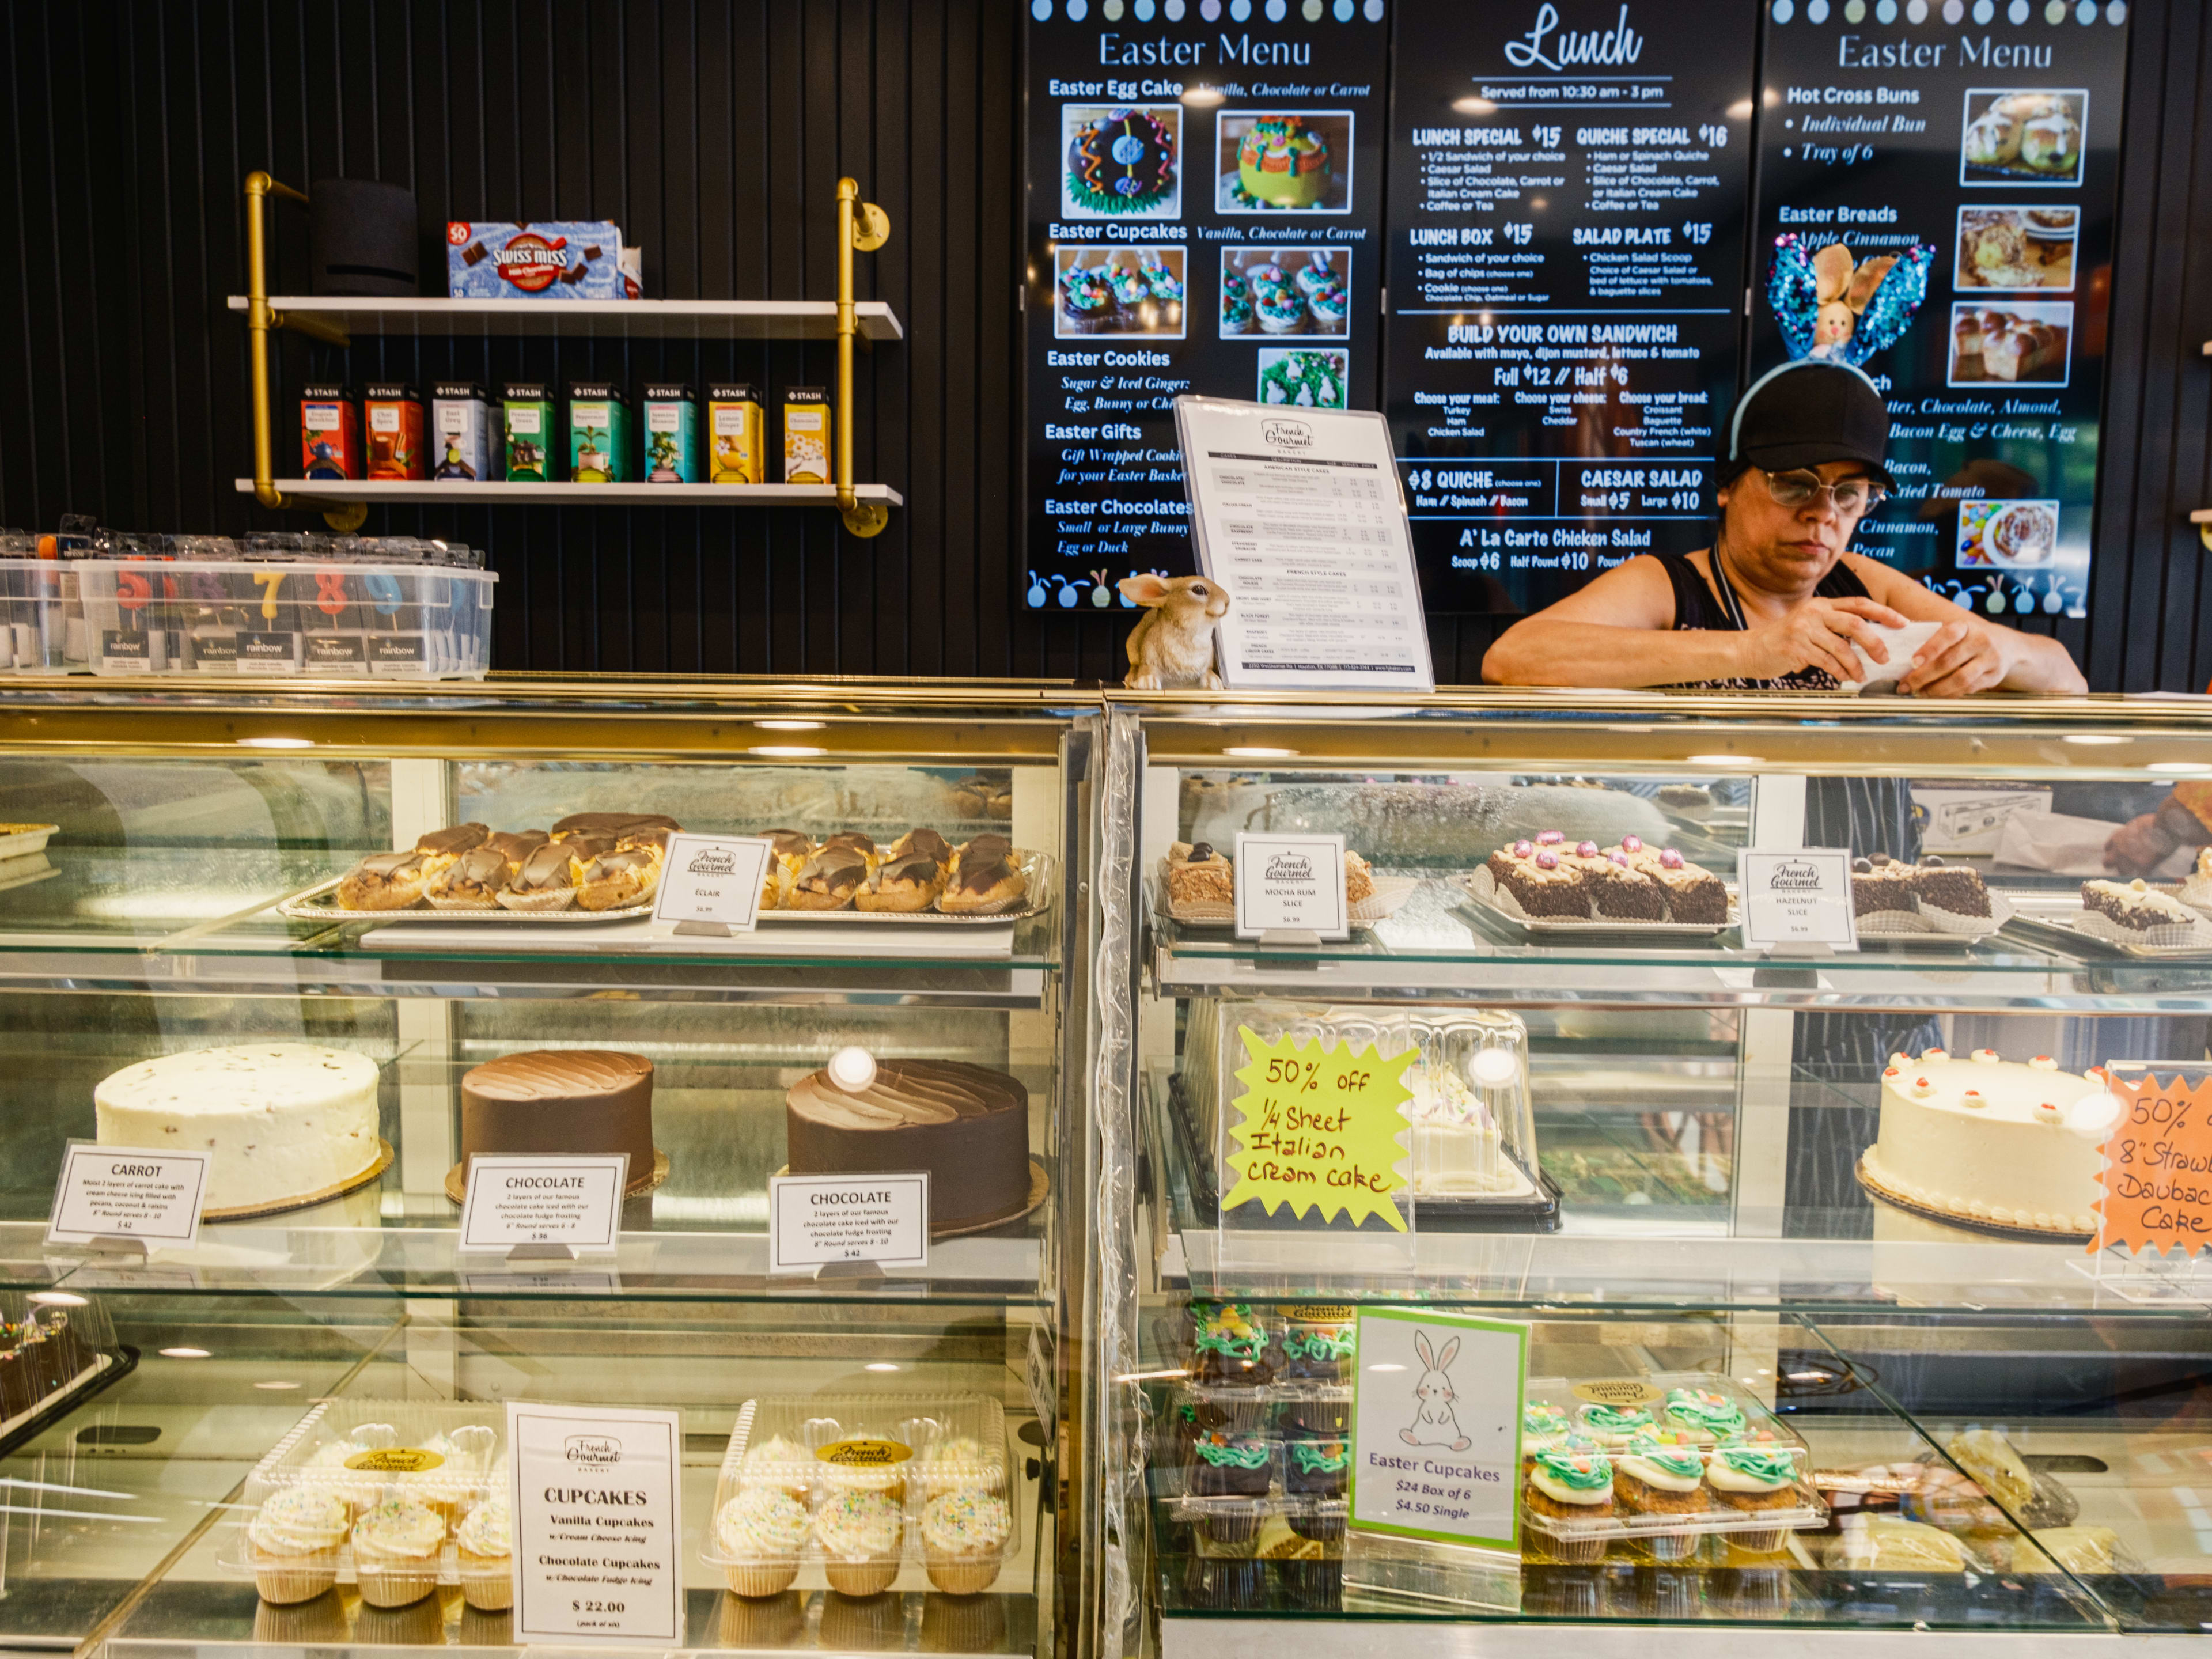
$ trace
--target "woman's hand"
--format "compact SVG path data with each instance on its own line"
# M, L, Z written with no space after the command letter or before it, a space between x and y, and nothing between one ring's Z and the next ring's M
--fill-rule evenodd
M2018 647L2023 636L2010 629L1986 625L1976 619L1947 621L1915 655L1913 668L1899 681L1899 692L1939 697L1958 697L1995 688L2002 683L2023 654Z
M1832 600L1815 598L1803 601L1781 617L1745 632L1740 641L1741 678L1776 679L1810 666L1825 670L1842 684L1861 679L1861 666L1850 644L1855 640L1877 664L1888 662L1888 650L1876 627L1899 627L1907 620L1901 614L1872 599L1848 599Z
M2157 813L2142 814L2118 829L2110 837L2103 851L2103 864L2123 879L2148 877L2179 844L2175 836L2163 826Z

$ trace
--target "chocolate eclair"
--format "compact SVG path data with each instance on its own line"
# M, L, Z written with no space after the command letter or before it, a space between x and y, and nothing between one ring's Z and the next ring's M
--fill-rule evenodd
M786 908L814 910L840 909L852 904L858 890L869 877L867 863L858 852L845 847L825 847L797 872L786 899Z
M683 827L675 820L665 816L633 812L587 811L571 814L553 823L550 838L556 842L581 838L618 839L623 834L657 828L679 832Z
M927 908L944 889L944 873L938 861L925 852L914 852L886 859L872 878L856 891L854 901L862 911L909 913Z
M663 849L650 843L634 847L623 846L599 854L583 866L577 878L578 901L585 910L598 911L623 908L644 902L656 889L665 859Z
M1015 860L1011 844L1005 836L990 835L976 836L956 849L945 888L938 901L938 908L949 914L976 914L1001 909L1018 900L1026 893L1026 879Z
M497 895L510 881L531 852L548 842L545 831L534 830L493 833L483 843L466 851L431 878L425 892L429 902L436 908L459 910L497 908Z
M773 860L793 875L813 857L816 848L812 839L803 833L786 829L778 829L763 832L772 845Z
M860 854L872 874L880 864L881 857L876 844L869 836L857 831L844 831L831 836L822 844L824 849L836 848L847 849Z
M950 861L952 848L942 835L931 829L918 827L911 829L893 843L886 856L896 859L915 854L925 854L941 866Z
M418 848L373 855L362 860L340 882L337 891L339 906L347 909L379 911L407 908L422 901L430 873L431 855Z
M416 849L428 857L433 878L462 854L485 843L491 833L487 826L480 823L470 822L426 833L416 842Z
M548 842L528 853L495 897L502 908L532 913L549 913L568 908L576 900L576 860L573 854L580 843L574 842ZM595 856L598 850L610 850L604 842L592 842Z

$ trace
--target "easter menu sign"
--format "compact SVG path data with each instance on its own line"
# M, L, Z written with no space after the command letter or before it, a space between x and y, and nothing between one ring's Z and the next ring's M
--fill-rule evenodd
M1527 1368L1528 1329L1521 1324L1413 1310L1364 1308L1359 1315L1352 1422L1348 1523L1352 1530L1505 1550L1518 1549L1517 1461Z
M1417 1051L1382 1059L1376 1048L1325 1048L1316 1040L1286 1036L1271 1042L1243 1026L1237 1030L1249 1062L1235 1073L1245 1090L1234 1102L1240 1120L1230 1130L1237 1147L1224 1160L1237 1179L1220 1201L1224 1212L1247 1202L1258 1202L1271 1218L1286 1206L1292 1218L1316 1212L1325 1224L1342 1218L1356 1228L1371 1215L1401 1234L1407 1229L1393 1196L1406 1188L1403 1103L1413 1097L1403 1078Z
M2148 1073L2131 1082L2114 1080L2122 1107L2106 1147L2106 1164L2101 1176L2107 1194L2097 1206L2102 1218L2088 1250L2094 1255L2110 1246L2193 1255L2212 1243L2212 1075L2190 1083L2178 1073L2164 1085Z

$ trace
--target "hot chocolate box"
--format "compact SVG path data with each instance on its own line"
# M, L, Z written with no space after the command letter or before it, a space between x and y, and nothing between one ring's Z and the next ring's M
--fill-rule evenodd
M626 297L620 263L621 232L612 222L533 222L524 223L451 222L447 231L449 297L471 299L619 300Z

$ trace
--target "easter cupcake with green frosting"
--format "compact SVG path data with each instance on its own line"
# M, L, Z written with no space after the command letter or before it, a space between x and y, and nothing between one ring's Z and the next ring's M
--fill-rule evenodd
M1752 1513L1794 1508L1804 1502L1798 1486L1798 1456L1795 1449L1770 1442L1741 1442L1721 1446L1714 1452L1707 1473L1708 1484L1718 1502L1732 1510ZM1731 1534L1729 1542L1742 1549L1763 1554L1781 1549L1786 1540L1786 1528Z
M1683 1431L1698 1443L1710 1444L1741 1434L1747 1425L1741 1408L1725 1396L1710 1390L1680 1388L1669 1389L1662 1413L1666 1426Z
M1583 1404L1579 1413L1579 1425L1582 1431L1608 1447L1624 1445L1633 1437L1657 1426L1650 1411L1642 1406L1617 1406L1599 1402Z
M1611 1461L1602 1452L1558 1449L1537 1453L1523 1488L1524 1505L1532 1515L1558 1521L1587 1521L1610 1518L1614 1511L1614 1472ZM1602 1535L1577 1539L1547 1536L1545 1547L1555 1559L1568 1564L1589 1564L1601 1559L1608 1540Z

